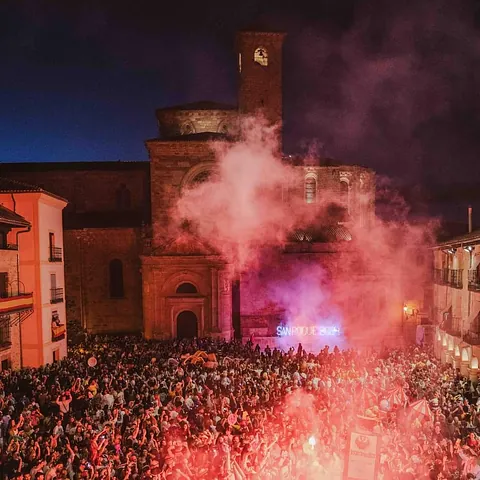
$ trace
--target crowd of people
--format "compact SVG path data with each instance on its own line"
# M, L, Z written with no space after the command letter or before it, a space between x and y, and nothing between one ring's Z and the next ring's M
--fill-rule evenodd
M421 479L480 478L478 392L476 385L460 376L451 365L442 365L428 349L415 347L403 350L361 351L324 348L315 354L305 352L300 346L287 352L267 348L263 352L251 342L244 344L206 339L163 342L149 342L133 336L86 338L84 342L71 348L67 359L38 369L0 372L0 445L2 478L50 480L109 479L168 480L333 479L342 478L349 434L353 430L374 433L380 440L379 479ZM387 400L387 393L394 387L405 393L405 399L396 404ZM420 398L428 401L428 410L413 412L409 405Z

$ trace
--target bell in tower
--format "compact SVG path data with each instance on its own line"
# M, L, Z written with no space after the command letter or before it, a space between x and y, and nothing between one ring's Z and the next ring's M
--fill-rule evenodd
M252 115L262 113L270 124L277 125L281 133L282 121L282 50L285 34L276 32L242 31L237 34L237 45L239 76L239 114Z

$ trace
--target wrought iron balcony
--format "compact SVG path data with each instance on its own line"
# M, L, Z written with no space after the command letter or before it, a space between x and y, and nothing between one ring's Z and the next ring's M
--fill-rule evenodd
M49 251L50 256L49 257L49 261L52 262L62 262L63 257L62 256L62 249L63 248L59 247L50 246Z
M450 280L450 276L449 274L450 270L448 269L435 269L434 272L434 282L441 285L446 285L450 283L449 278Z
M463 289L463 270L459 269L460 270L446 269L434 269L434 282L440 285L448 285L454 288Z
M51 294L50 303L52 304L61 303L64 301L64 297L63 288L52 288L51 290L50 288Z
M18 245L16 244L5 243L1 244L0 242L0 250L10 250L17 251L18 249Z
M449 270L450 276L449 281L449 285L455 288L463 289L463 270L459 269L461 270Z
M471 291L480 291L480 277L479 272L475 269L471 270L469 270L468 275L468 289Z

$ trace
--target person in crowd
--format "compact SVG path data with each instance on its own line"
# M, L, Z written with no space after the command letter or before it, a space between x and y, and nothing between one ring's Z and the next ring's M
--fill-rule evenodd
M208 339L177 340L166 342L150 342L133 336L84 338L82 342L70 348L69 356L60 362L39 368L0 372L0 469L4 479L81 480L161 480L342 479L349 432L353 429L377 434L381 439L379 479L480 479L479 396L476 385L460 376L451 365L442 365L428 348L411 347L403 350L361 351L324 348L317 353L308 353L302 346L285 352L270 348L263 352L251 341L244 344ZM420 399L426 399L427 409L416 410L409 405Z

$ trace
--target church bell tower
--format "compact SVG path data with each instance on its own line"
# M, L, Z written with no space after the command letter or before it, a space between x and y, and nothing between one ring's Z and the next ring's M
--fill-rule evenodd
M238 58L239 84L238 102L240 114L252 115L261 112L270 123L279 126L281 140L282 114L282 51L285 34L276 32L243 31L238 33L236 42Z

